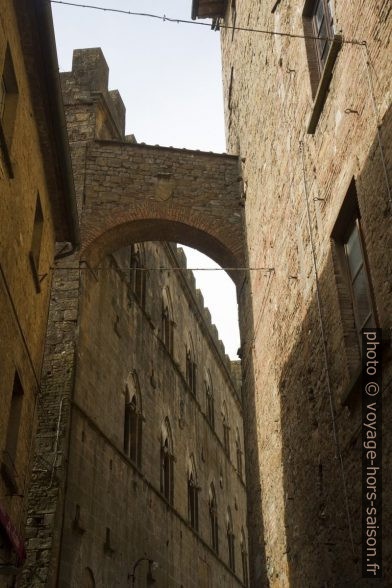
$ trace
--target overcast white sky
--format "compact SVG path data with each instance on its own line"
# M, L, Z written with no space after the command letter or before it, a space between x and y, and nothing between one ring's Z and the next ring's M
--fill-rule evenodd
M127 133L133 133L139 142L219 152L225 152L225 146L219 34L205 27L165 22L62 5L52 4L60 71L71 70L73 48L101 47L110 69L109 88L119 90L127 110ZM230 357L235 358L239 345L237 305L234 285L225 272L208 272L196 272L197 286L202 290L204 298ZM190 20L192 0L90 0L72 0L77 3L144 12L150 12ZM186 248L189 267L217 267L214 262L200 253Z

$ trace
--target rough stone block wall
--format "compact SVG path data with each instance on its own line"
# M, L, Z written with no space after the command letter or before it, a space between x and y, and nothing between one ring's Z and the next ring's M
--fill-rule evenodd
M269 272L251 272L240 298L244 392L244 407L248 472L248 501L253 585L308 587L368 585L361 577L360 492L361 456L361 392L353 386L351 335L339 294L340 285L330 237L353 178L356 183L363 236L378 323L387 335L391 327L391 210L377 133L379 124L389 184L391 180L391 112L390 11L387 3L374 1L363 4L333 2L335 28L343 32L343 39L365 41L367 46L344 42L334 66L326 98L314 135L306 132L313 105L305 39L277 35L221 30L227 131L229 151L240 155L246 197L245 212L249 266L270 268ZM272 15L273 2L261 3L250 0L237 4L236 25L279 33L303 35L303 2L278 2ZM384 578L391 576L391 546L386 529L390 526L391 498L389 487L390 469L384 460ZM384 353L384 456L390 455L391 445L387 434L390 411L391 350ZM319 283L320 304L328 359L325 365L305 197L307 193ZM329 373L336 425L347 491L347 510L342 476L333 433L326 369ZM229 8L224 22L231 24L233 17Z
M141 309L129 287L129 254L125 249L95 274L87 270L83 272L80 317L79 357L75 383L64 527L61 546L59 586L79 586L86 566L92 571L98 584L108 586L122 585L135 561L145 553L160 564L155 576L161 586L241 586L242 573L240 545L241 529L246 532L246 489L236 470L235 430L239 429L243 448L242 417L238 393L232 382L230 363L221 353L220 345L206 319L203 307L198 305L195 287L176 272L148 272L145 312ZM131 463L123 452L125 387L135 371L140 385L143 416L142 460L140 469ZM160 431L166 416L170 420L174 444L174 504L171 508L160 493ZM161 293L164 287L170 287L175 318L174 353L170 355L161 340ZM191 455L195 461L199 491L199 534L193 532L188 522L187 469ZM211 551L208 492L212 481L217 492L220 545L219 559ZM186 348L190 332L193 340L197 365L197 390L194 398L185 380ZM147 267L168 267L176 259L158 243L145 245ZM226 511L231 509L236 540L237 579L229 570L226 530ZM211 375L215 405L215 434L207 422L205 385L207 368ZM224 452L222 410L224 401L228 407L231 447L229 460ZM106 529L110 529L112 551L104 548ZM206 566L209 583L199 583Z

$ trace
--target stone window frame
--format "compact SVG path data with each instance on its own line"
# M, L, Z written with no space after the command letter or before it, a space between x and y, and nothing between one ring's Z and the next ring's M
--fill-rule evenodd
M214 392L211 375L209 370L207 368L205 376L205 383L206 405L206 417L209 424L212 430L215 430L215 415L214 396Z
M240 428L236 427L236 439L235 437L236 450L237 472L241 480L243 479L243 453L241 447L241 438L240 434L239 429Z
M248 558L247 545L245 533L243 526L241 529L241 538L240 545L241 555L242 571L243 583L246 588L248 588L249 584Z
M228 413L227 405L225 401L223 401L222 408L222 414L223 436L223 444L225 452L229 460L230 460L230 429Z
M188 342L186 346L186 368L185 372L186 380L187 384L193 395L196 397L197 385L197 365L195 359L195 350L191 333L189 333L188 338Z
M235 573L235 536L233 523L230 506L227 508L226 523L227 546L228 548L228 561L230 569Z
M361 327L358 325L355 297L351 282L349 265L347 255L347 241L355 227L358 235L362 267L365 277L368 301L374 326L378 327L378 321L372 285L370 268L367 255L355 182L354 178L350 184L344 200L336 219L331 235L331 243L333 263L346 353L349 373L351 380L349 393L357 380L361 365Z
M130 287L137 301L143 310L145 310L146 302L146 287L147 275L144 249L143 244L131 244L130 267Z
M210 529L211 541L211 546L214 552L218 555L219 553L219 536L218 513L218 508L215 487L212 481L209 488L209 502L208 500L209 508Z
M123 449L128 458L140 469L142 462L142 454L143 424L144 418L142 408L142 401L139 380L136 371L133 371L128 378L125 388L124 430L124 436Z
M173 317L173 307L171 301L170 291L167 285L162 292L162 341L170 355L174 358L174 329L175 323Z
M199 531L199 502L198 497L200 490L197 480L197 473L195 464L195 460L192 453L188 461L187 482L188 510L188 519L189 523L193 529L197 532Z

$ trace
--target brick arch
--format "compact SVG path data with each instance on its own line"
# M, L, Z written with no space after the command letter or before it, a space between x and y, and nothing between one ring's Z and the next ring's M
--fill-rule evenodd
M147 241L168 241L190 246L204 253L223 267L244 267L244 254L243 203L240 189L238 161L237 157L177 149L109 141L93 141L89 147L86 165L84 204L81 222L82 230L82 258L96 266L105 255L133 243ZM239 272L230 272L234 282L239 283Z
M207 255L222 267L228 267L232 268L241 267L241 260L219 239L193 226L176 221L152 218L135 219L105 227L101 232L95 226L87 230L90 237L83 247L81 257L92 265L97 265L104 256L132 243L148 241L166 241L179 243L194 248ZM236 281L236 272L229 272L230 276Z

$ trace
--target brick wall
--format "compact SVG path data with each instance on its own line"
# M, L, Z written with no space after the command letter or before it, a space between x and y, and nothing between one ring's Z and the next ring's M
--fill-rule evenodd
M379 324L387 334L391 326L391 267L388 253L391 242L391 213L377 135L377 124L368 79L371 75L390 183L391 100L390 25L386 3L368 2L366 6L334 2L335 24L345 38L367 41L368 55L363 45L344 44L337 57L323 108L314 134L306 134L309 118L314 108L304 39L222 30L223 71L229 152L241 155L246 200L245 211L249 265L273 268L268 274L252 272L240 302L244 385L245 421L248 473L248 500L253 586L340 586L367 585L361 578L360 557L360 482L361 462L360 439L360 391L353 387L348 339L354 323L343 313L330 238L351 181L355 179L370 277ZM237 4L237 26L303 35L302 2L279 3L272 15L273 4L248 1ZM318 275L321 313L325 336L334 415L342 458L354 547L351 543L341 470L334 439L305 200L305 180L308 196ZM389 468L384 469L384 528L388 529L390 512ZM391 556L389 540L384 541L385 578L390 574ZM391 376L390 350L385 352L385 388ZM390 419L389 391L384 395L384 424ZM385 455L391 452L388 436L384 435ZM304 172L299 141L303 142ZM230 8L224 21L231 25Z

